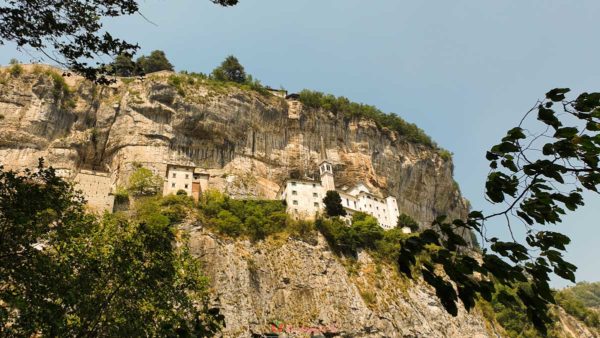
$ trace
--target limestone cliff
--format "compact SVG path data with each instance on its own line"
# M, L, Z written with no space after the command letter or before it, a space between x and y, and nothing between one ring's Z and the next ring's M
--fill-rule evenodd
M227 326L223 332L226 337L247 337L253 334L264 334L272 332L274 323L284 323L284 329L290 328L292 334L306 334L307 329L322 329L348 337L495 337L494 328L475 310L471 315L461 308L458 317L453 317L446 312L437 299L433 290L420 283L414 283L401 279L391 266L376 262L365 252L360 253L356 264L343 260L330 251L328 245L320 235L310 242L293 239L279 242L273 239L253 244L248 241L237 241L220 238L197 227L191 234L192 253L200 257L213 286L218 305L225 316Z
M8 168L34 167L42 156L54 167L68 170L93 169L110 173L113 184L125 184L133 163L141 163L164 175L167 163L193 165L205 168L211 173L211 184L235 196L255 196L274 199L281 183L293 173L303 176L316 177L317 165L323 144L328 157L334 162L336 183L348 185L363 181L376 191L396 196L400 210L427 226L436 215L465 216L468 207L452 178L452 161L441 158L434 149L405 141L402 135L378 126L371 121L346 119L326 111L303 109L299 119L288 117L288 103L282 98L233 85L218 84L191 76L179 76L166 72L153 74L143 79L122 79L110 87L95 86L74 75L62 83L55 70L42 66L24 66L25 71L17 76L11 76L6 68L2 70L0 87L0 162Z
M235 196L274 198L282 182L291 175L314 177L322 148L335 165L335 178L338 183L350 185L362 181L377 191L396 196L400 210L426 225L437 215L465 216L468 207L452 178L452 162L441 157L435 149L406 141L403 136L363 119L346 119L327 111L305 109L288 114L288 103L282 98L232 84L219 84L194 76L180 76L169 73L155 73L143 79L120 79L110 87L96 86L76 76L63 78L58 70L43 66L24 66L21 73L0 69L0 164L9 169L34 167L41 156L55 168L69 172L91 169L106 172L112 185L125 185L134 164L141 163L163 175L168 164L192 165L205 168L211 175L210 184ZM188 223L191 249L202 261L213 288L214 300L226 318L225 337L244 337L269 333L274 323L299 334L315 329L325 329L349 337L499 337L503 329L487 321L476 309L469 315L461 308L457 317L450 316L443 310L432 289L422 283L403 280L391 266L377 262L365 252L361 252L356 263L335 256L319 234L311 240L271 238L258 243L220 238L195 223ZM595 337L568 317L565 325L572 336Z

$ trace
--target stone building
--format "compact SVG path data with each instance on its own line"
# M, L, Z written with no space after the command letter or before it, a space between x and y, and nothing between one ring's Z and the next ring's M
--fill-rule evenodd
M175 194L181 190L185 191L188 196L192 196L196 202L198 201L201 194L208 189L209 179L210 175L199 168L193 166L175 165L168 164L167 167L165 181L163 191L163 195Z
M396 227L399 214L396 198L392 196L383 197L373 193L362 183L350 188L335 188L332 162L324 158L319 165L320 181L300 179L288 179L285 183L280 192L280 198L286 201L287 211L297 219L313 219L317 216L325 213L325 207L322 201L325 196L327 191L334 190L338 192L342 200L342 205L346 211L348 219L356 212L363 212L372 216L378 220L379 225L385 229L390 229ZM406 232L411 230L403 229Z
M114 202L113 187L111 181L110 174L106 172L93 171L87 170L79 170L73 179L76 189L80 190L87 201L88 206L94 211L99 212L113 212Z

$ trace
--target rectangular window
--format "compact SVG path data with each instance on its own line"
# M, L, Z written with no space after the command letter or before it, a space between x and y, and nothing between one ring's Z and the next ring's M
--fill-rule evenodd
M185 179L189 179L189 174L185 174Z
M175 188L175 183L172 183L171 186L173 188Z
M313 188L316 188L316 184L312 183L314 184L312 184Z
M313 193L313 197L318 198L318 194L317 193Z
M176 173L173 173L172 176L172 178L176 178Z
M293 200L293 205L298 205L298 201L297 200Z
M295 191L292 191L292 195L297 195L297 191L293 190Z
M316 201L314 204L314 207L318 207L319 205Z
M291 182L292 187L293 186L296 186L296 182Z
M185 189L189 188L188 187L188 184L185 184Z

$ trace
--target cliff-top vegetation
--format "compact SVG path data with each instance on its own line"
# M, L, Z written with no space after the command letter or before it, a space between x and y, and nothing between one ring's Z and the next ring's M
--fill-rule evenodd
M340 114L346 118L351 119L362 118L374 121L380 127L387 128L398 133L402 137L409 141L437 149L435 142L421 129L414 124L407 122L394 113L385 113L374 106L353 102L344 97L337 97L333 95L305 89L299 93L301 101L305 107L329 111L337 115Z

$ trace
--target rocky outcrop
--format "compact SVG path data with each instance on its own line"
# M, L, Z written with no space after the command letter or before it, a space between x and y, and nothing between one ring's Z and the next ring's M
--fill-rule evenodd
M319 236L310 241L293 240L279 241L272 239L256 243L224 239L198 228L191 232L190 241L192 253L199 257L214 289L216 301L226 319L226 327L222 334L227 337L243 337L271 333L281 328L292 334L307 334L309 330L334 333L347 337L494 337L493 328L474 310L471 315L461 308L457 317L453 317L447 313L437 299L433 290L420 282L413 282L401 279L391 266L376 261L364 252L360 253L356 262L343 260L332 253L323 238Z
M2 70L0 85L0 113L4 117L0 122L0 162L11 169L36 166L39 156L55 167L76 170L81 168L110 172L113 183L125 184L133 163L140 163L163 174L167 163L194 165L208 169L211 174L211 184L235 196L274 198L282 182L292 174L317 178L317 166L323 144L328 157L335 163L335 178L337 183L350 185L362 181L374 190L397 197L400 211L411 215L424 226L441 213L464 218L468 208L452 178L452 162L441 158L434 149L405 141L402 135L379 127L370 121L346 119L326 111L302 109L299 119L288 119L287 102L282 98L233 85L216 84L198 77L176 75L166 72L152 74L144 79L121 79L109 87L99 87L72 75L64 84L48 74L57 71L43 66L25 66L25 73L13 78L6 69Z

